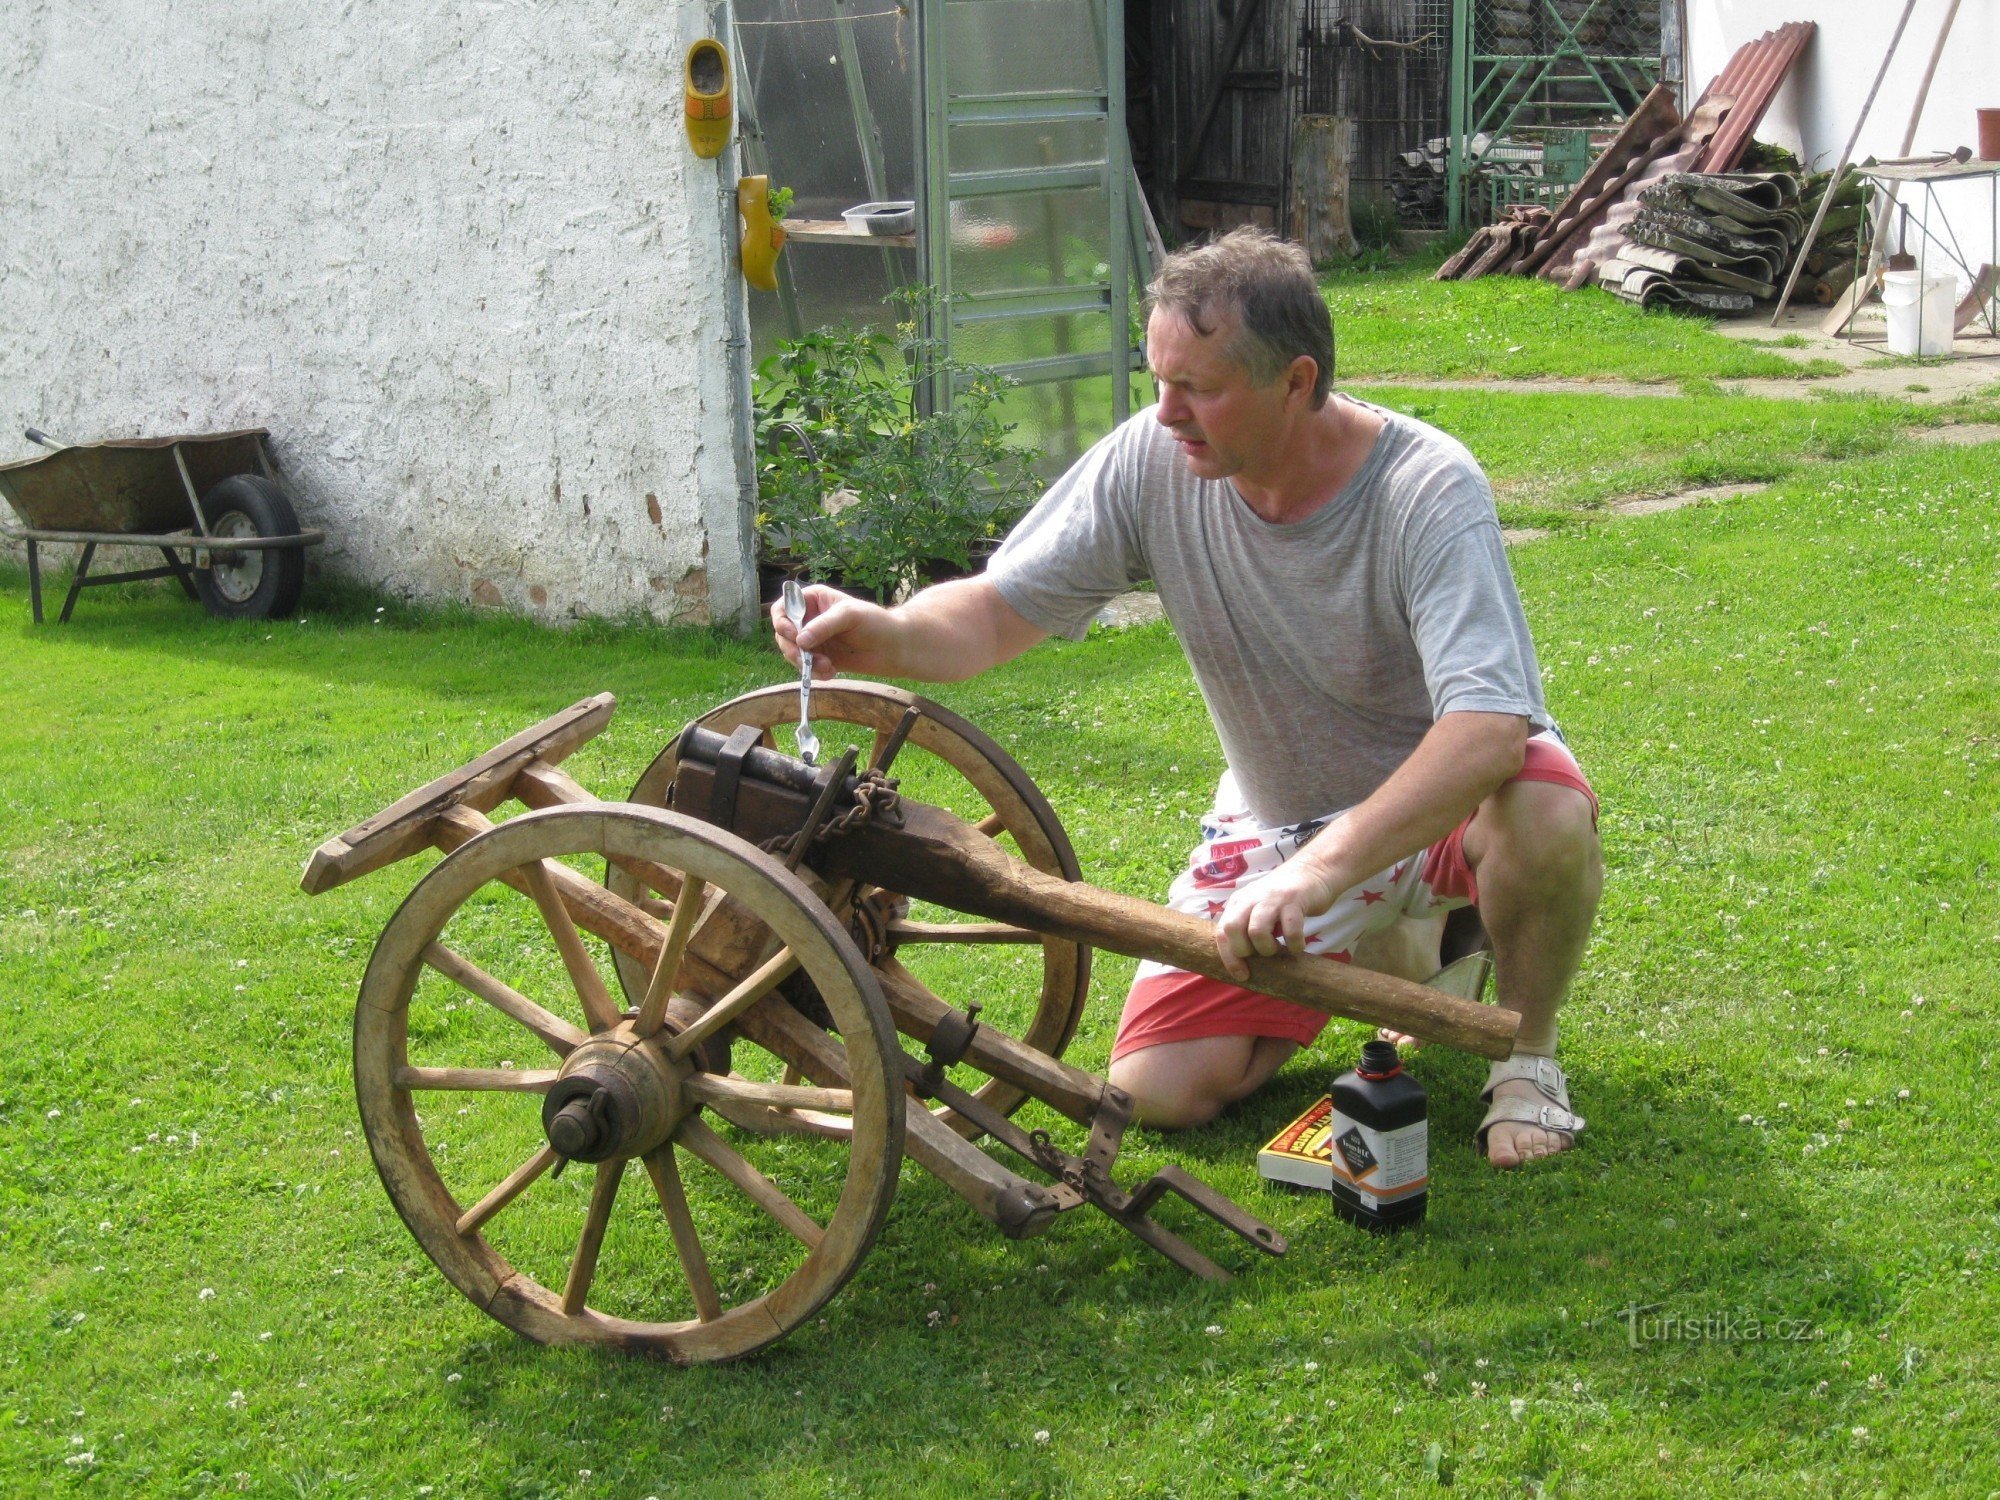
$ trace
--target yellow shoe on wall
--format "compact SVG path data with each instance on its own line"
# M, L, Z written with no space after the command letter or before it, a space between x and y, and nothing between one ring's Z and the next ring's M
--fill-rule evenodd
M750 287L769 292L777 291L776 261L785 239L785 232L773 219L770 209L768 175L740 177L737 192L738 207L745 226L740 249L740 258L744 276Z
M698 158L713 159L726 148L733 128L732 84L728 51L715 39L704 38L691 45L686 55L684 91L686 132Z

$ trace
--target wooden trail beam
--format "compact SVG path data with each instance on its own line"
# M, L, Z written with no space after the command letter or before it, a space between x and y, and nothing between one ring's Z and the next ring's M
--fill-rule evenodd
M1047 875L1009 857L997 844L940 809L905 800L902 829L869 825L828 843L819 863L829 874L865 879L941 905L1234 983L1218 955L1209 922L1132 897ZM1248 988L1314 1009L1397 1030L1491 1058L1510 1057L1521 1018L1514 1012L1457 999L1424 986L1313 955L1251 957Z
M858 879L963 912L1235 983L1222 965L1207 921L1141 900L1040 872L1010 856L994 841L942 809L903 799L900 828L876 818L818 847L811 862L826 877ZM1492 1058L1510 1057L1520 1017L1512 1011L1466 1001L1423 986L1313 955L1250 958L1249 989ZM798 828L806 815L811 769L776 752L752 750L746 758L734 801L733 830L754 841ZM714 781L713 750L722 737L695 728L683 737L675 791L675 808L695 817L706 816Z
M615 710L615 696L606 692L584 699L403 798L381 812L322 844L311 856L301 877L301 888L310 895L322 893L433 845L435 820L449 809L461 807L480 813L488 812L512 796L516 776L534 760L554 765L602 730Z

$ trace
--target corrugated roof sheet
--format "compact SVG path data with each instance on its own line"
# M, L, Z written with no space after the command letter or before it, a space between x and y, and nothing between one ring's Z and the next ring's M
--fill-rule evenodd
M1725 172L1735 168L1776 94L1817 30L1815 21L1790 22L1740 47L1720 74L1709 85L1698 104L1716 95L1733 100L1724 122L1710 142L1696 169L1705 172Z

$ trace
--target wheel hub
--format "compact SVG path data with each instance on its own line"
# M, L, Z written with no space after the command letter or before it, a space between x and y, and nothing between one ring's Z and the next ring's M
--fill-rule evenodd
M216 590L233 603L242 604L254 595L262 579L264 560L260 551L231 549L210 553L210 569ZM258 533L252 520L241 511L230 511L212 526L210 534L227 539L254 538Z
M694 1106L679 1084L691 1067L670 1062L656 1042L635 1037L627 1023L580 1044L565 1060L560 1075L543 1099L542 1124L550 1145L565 1159L594 1163L646 1154L661 1144Z

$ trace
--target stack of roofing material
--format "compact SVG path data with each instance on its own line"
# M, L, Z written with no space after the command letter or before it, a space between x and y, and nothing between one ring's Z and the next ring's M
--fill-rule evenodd
M1816 22L1790 22L1741 47L1684 119L1679 115L1667 85L1658 86L1626 120L1618 135L1545 224L1526 237L1517 225L1495 225L1475 236L1471 256L1456 256L1437 272L1438 279L1462 279L1497 271L1542 277L1572 289L1590 282L1599 266L1619 257L1628 225L1639 215L1644 190L1674 173L1726 173L1736 167L1777 91L1816 31Z
M1772 298L1807 226L1799 210L1800 180L1788 174L1713 174L1675 173L1642 190L1638 214L1624 227L1625 240L1615 257L1598 267L1597 282L1625 300L1644 306L1678 303L1706 311L1747 312L1755 298Z

